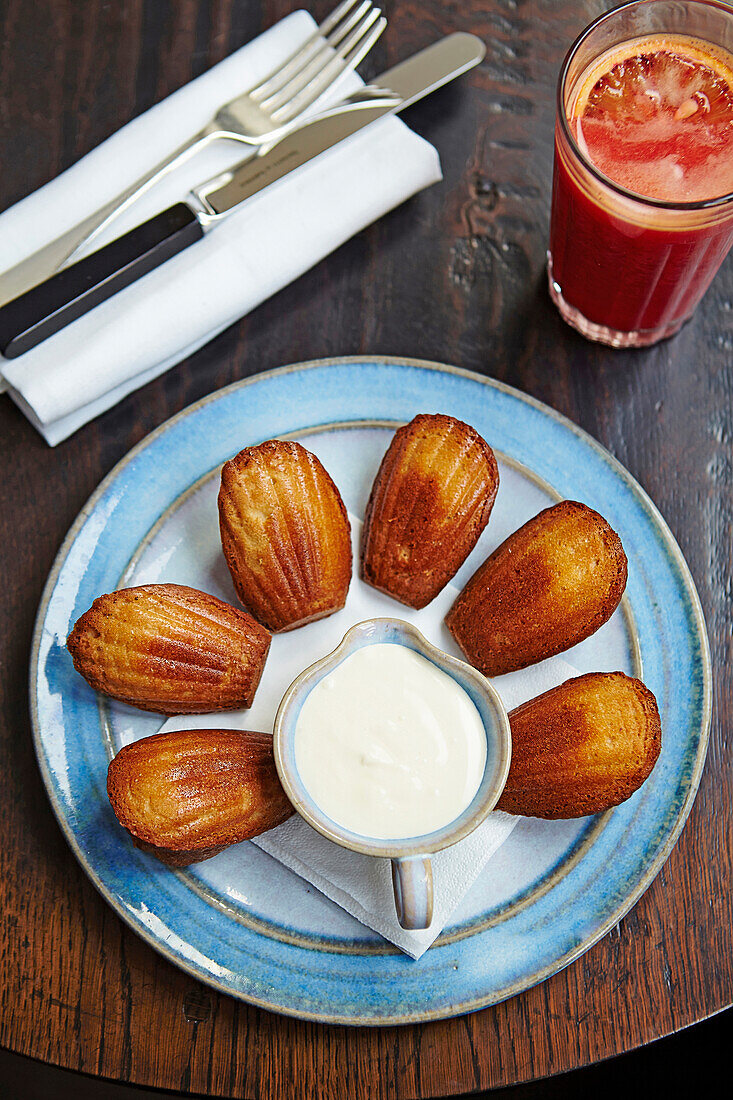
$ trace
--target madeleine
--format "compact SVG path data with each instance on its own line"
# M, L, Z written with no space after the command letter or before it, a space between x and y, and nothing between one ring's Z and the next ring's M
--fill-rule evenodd
M421 414L397 431L383 459L371 491L364 522L361 553L362 580L399 601L417 609L426 606L451 579L476 544L489 519L499 483L498 467L492 449L473 428L450 416Z
M167 715L238 709L251 706L269 650L271 636L253 617L202 591L176 584L154 584L120 590L98 598L76 623L66 642L76 669L94 689L130 705Z
M246 448L223 466L218 501L222 546L237 594L256 619L274 632L286 631L332 614L344 606L351 577L351 553L350 528L347 513L337 488L318 459L298 443L270 440L256 447Z
M604 811L628 799L648 777L658 758L661 745L661 725L656 699L640 680L618 673L590 673L567 681L518 707L509 714L512 738L512 759L507 783L496 808L510 813L550 819L579 817Z
M471 664L485 675L491 677L522 668L566 650L593 634L607 621L620 602L627 581L627 560L619 538L602 516L582 503L565 500L537 514L499 546L473 575L445 618L449 629Z
M122 748L109 765L107 787L111 806L120 824L129 832L136 846L169 864L180 866L210 858L232 844L249 839L280 824L294 812L278 779L270 734L235 730L208 729L174 731L150 736Z

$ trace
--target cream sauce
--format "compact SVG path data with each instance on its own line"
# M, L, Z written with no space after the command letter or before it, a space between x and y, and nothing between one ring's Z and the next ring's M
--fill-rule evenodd
M297 720L294 740L295 760L302 781L315 803L338 825L365 836L382 839L401 839L423 835L450 823L469 805L480 785L486 761L486 735L479 712L465 690L454 679L419 654L400 644L381 643L358 649L319 681L307 697Z

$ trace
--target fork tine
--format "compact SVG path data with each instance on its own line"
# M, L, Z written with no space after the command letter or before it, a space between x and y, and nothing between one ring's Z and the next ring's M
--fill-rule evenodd
M322 39L329 35L333 30L360 0L343 0L303 43L298 49L274 69L256 85L249 90L249 94L259 96L271 94L276 88L269 89L268 85L275 82L279 85L283 76L288 79L304 65L317 47L319 50Z
M352 55L372 26L382 17L379 9L371 8L366 15L337 48L336 55L328 51L328 56L318 63L314 62L306 67L295 77L276 93L260 103L261 108L280 120L280 113L286 110L291 117L293 112L298 113L308 104L312 102L339 76L347 69L346 58ZM382 31L382 26L375 37L370 39L370 47Z
M291 95L307 80L317 73L333 55L333 51L352 27L368 14L372 6L371 0L359 0L359 5L343 23L339 23L325 39L318 37L318 43L307 58L302 56L290 63L267 81L266 86L261 86L250 93L258 103L278 97L280 92L290 83L300 77L294 89L290 91ZM276 105L283 105L285 100L275 99Z
M350 53L348 53L343 57L344 67L350 71L356 68L360 63L364 59L387 26L387 17L381 16L377 23L373 26L369 34L364 40L354 45Z
M318 32L322 37L326 37L337 25L339 22L355 4L358 0L345 0L318 26Z
M370 50L384 30L387 24L386 18L382 16L369 30L367 34L349 53L344 59L338 58L333 59L334 68L337 61L341 64L341 72L333 79L327 69L323 70L319 77L312 81L295 97L272 114L282 126L308 108L327 88L333 86L345 73L353 71Z
M371 6L371 0L364 0L355 11L327 36L326 40L330 46L334 48L338 46L344 38L360 21L368 12Z

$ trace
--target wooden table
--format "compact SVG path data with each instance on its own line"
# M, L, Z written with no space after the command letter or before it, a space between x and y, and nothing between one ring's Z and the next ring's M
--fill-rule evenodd
M0 400L2 589L0 628L2 732L0 885L1 1044L16 1052L114 1080L222 1096L423 1098L518 1082L577 1067L638 1046L707 1016L733 1001L732 819L733 785L729 743L732 695L733 264L730 257L693 321L674 340L644 353L622 353L591 345L563 325L547 298L543 269L548 226L555 82L561 58L576 33L606 6L598 0L389 0L389 28L370 60L368 73L379 71L449 30L470 29L487 41L488 54L480 69L411 111L407 120L439 148L446 180L387 216L192 357L51 451L7 398ZM283 363L361 351L410 355L457 364L515 385L567 415L606 445L645 486L672 527L696 579L708 623L715 670L715 717L707 766L691 817L669 861L640 902L607 937L566 970L513 1000L463 1018L407 1028L357 1029L321 1026L267 1014L197 985L147 947L105 905L71 855L50 810L35 762L27 713L27 666L33 619L46 576L68 526L99 481L130 447L174 412L231 381ZM5 207L47 181L125 122L287 13L292 0L123 0L112 4L98 0L5 0L0 7L0 199ZM314 13L322 17L330 3L318 0Z

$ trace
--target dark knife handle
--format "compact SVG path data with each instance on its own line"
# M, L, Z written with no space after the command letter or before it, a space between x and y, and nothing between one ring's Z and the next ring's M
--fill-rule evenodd
M187 247L202 238L203 230L196 214L183 202L170 207L93 254L64 269L0 308L0 352L7 360L20 356Z

